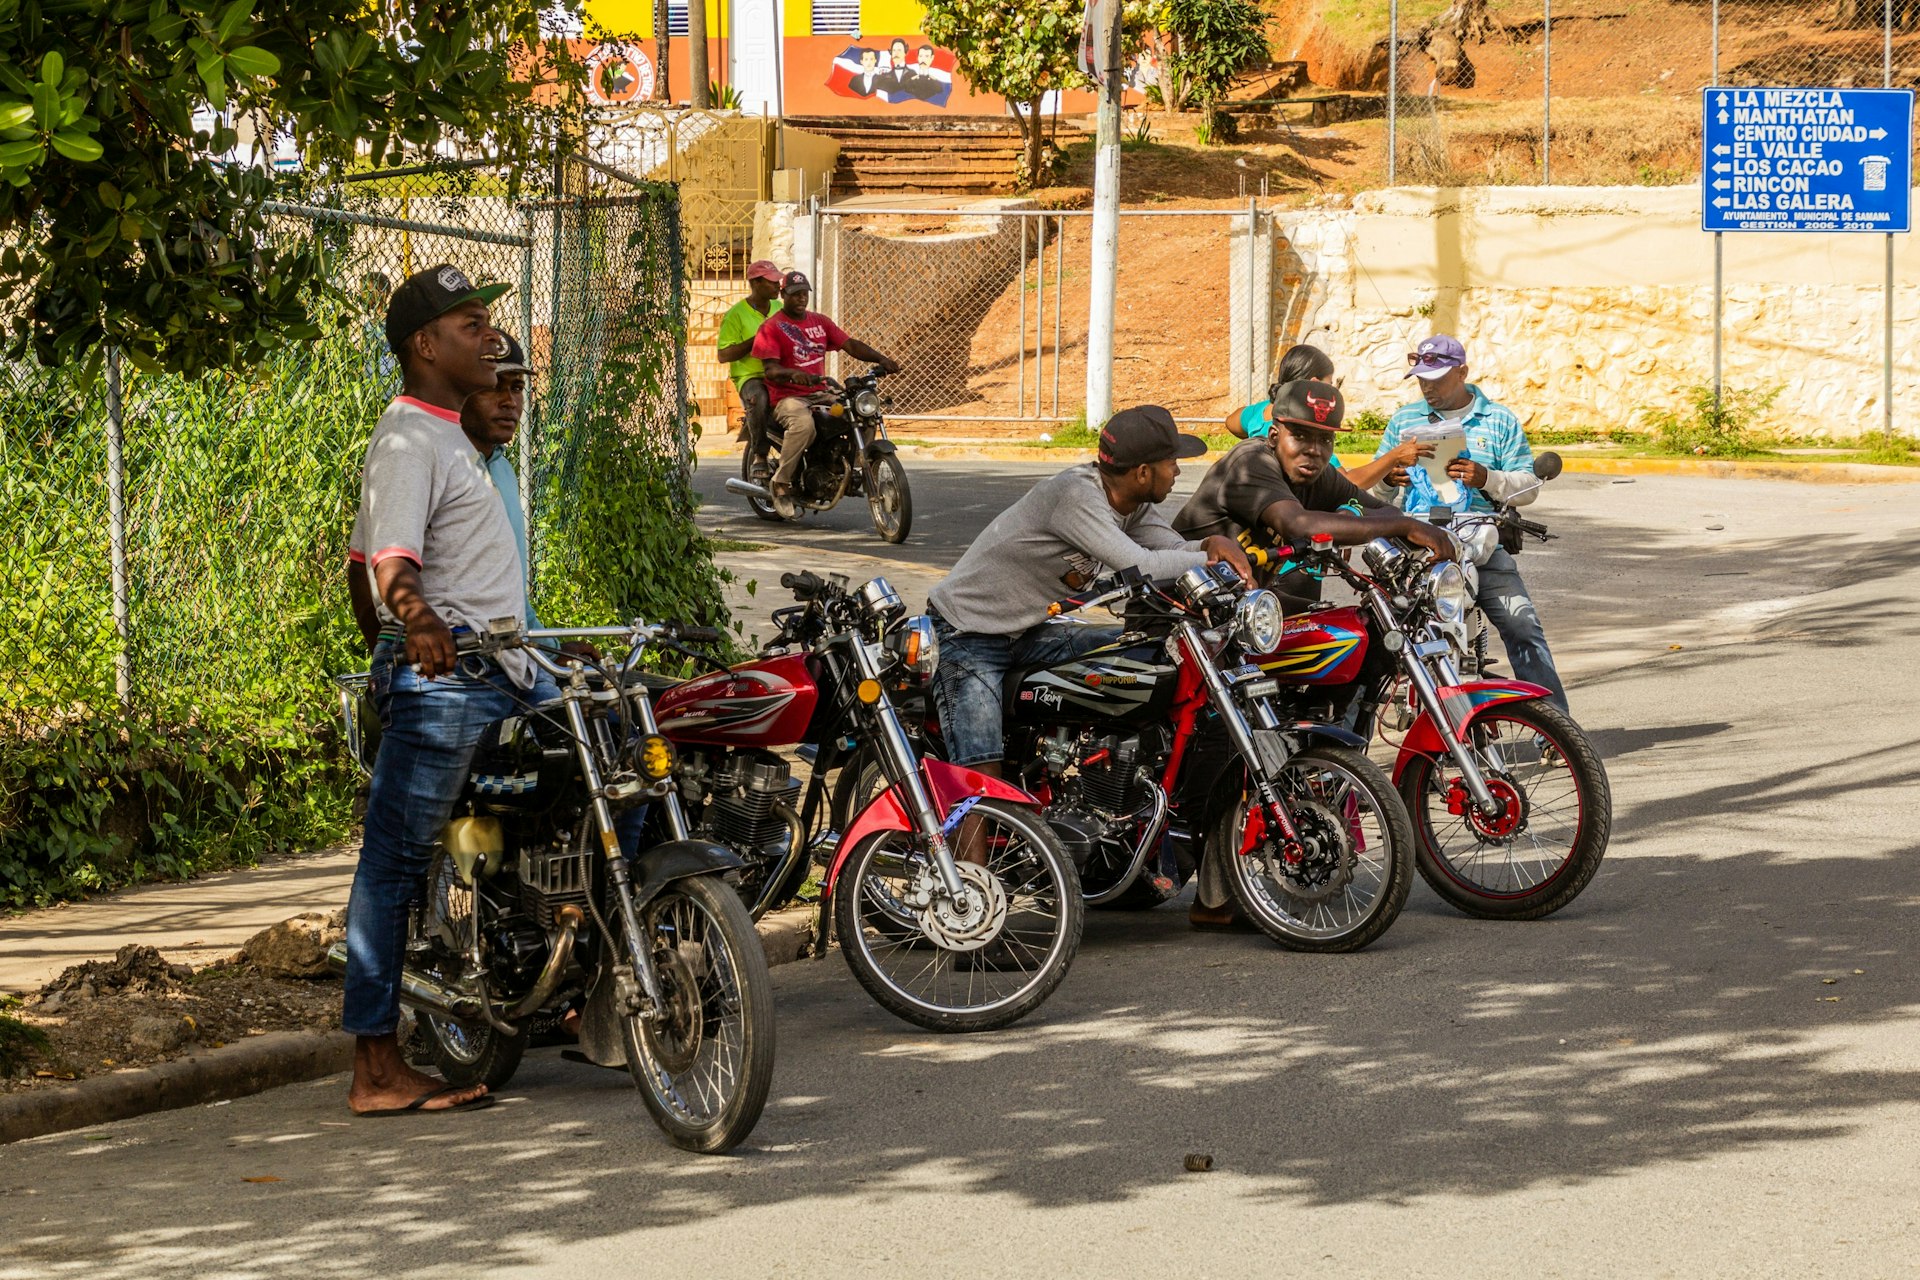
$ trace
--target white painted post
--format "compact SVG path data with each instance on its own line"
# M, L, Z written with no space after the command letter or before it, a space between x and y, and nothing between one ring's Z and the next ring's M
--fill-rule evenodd
M1112 414L1113 337L1117 284L1117 256L1122 74L1120 3L1105 6L1108 29L1103 33L1102 86L1098 119L1091 248L1086 411L1087 425L1097 431Z

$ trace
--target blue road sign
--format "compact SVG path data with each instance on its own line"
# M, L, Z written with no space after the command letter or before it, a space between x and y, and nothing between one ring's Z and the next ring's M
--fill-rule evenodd
M1703 230L1712 231L1908 232L1911 212L1913 90L1878 89L1711 87L1703 90Z

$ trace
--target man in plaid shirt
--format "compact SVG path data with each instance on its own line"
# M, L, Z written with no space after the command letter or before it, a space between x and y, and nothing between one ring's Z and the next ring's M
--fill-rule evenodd
M1539 494L1531 449L1519 420L1511 410L1491 400L1471 381L1463 344L1450 335L1436 335L1421 342L1409 358L1409 377L1417 378L1424 397L1395 411L1377 450L1376 458L1396 449L1409 428L1434 424L1458 424L1466 436L1465 450L1447 467L1447 475L1466 489L1465 511L1491 512L1497 504L1527 505ZM1500 635L1516 677L1549 689L1555 706L1567 711L1567 700L1534 605L1511 554L1498 547L1478 571L1477 602ZM1399 502L1411 514L1422 515L1440 499L1423 468L1410 467L1390 478L1404 489ZM1431 455L1432 446L1420 446L1421 454Z

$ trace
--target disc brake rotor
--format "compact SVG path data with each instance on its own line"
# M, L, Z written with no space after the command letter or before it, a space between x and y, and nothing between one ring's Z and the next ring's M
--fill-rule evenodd
M704 1037L704 1016L699 983L706 966L704 949L696 945L683 945L678 947L655 949L654 961L661 988L662 999L659 1017L645 1023L645 1036L658 1065L669 1074L678 1074L690 1068L697 1059Z
M921 874L933 880L930 903L920 914L919 923L926 936L943 949L954 951L972 951L981 948L998 935L1006 920L1010 903L1001 881L983 866L968 862L955 862L962 884L962 893L956 898L944 892L930 869Z
M1290 863L1278 853L1279 843L1270 841L1265 850L1268 874L1291 896L1309 901L1318 901L1331 897L1351 883L1356 859L1352 846L1337 815L1322 803L1295 798L1288 803L1288 813L1300 838L1302 852L1298 861Z
M1528 814L1526 794L1505 774L1487 773L1486 786L1501 811L1490 817L1483 813L1472 802L1462 781L1455 778L1446 798L1448 811L1466 818L1471 829L1480 840L1490 843L1509 843L1525 828Z

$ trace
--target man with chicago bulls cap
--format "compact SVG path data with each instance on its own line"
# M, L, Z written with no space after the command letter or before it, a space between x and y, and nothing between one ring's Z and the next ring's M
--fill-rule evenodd
M1251 545L1305 544L1314 534L1330 534L1337 545L1356 545L1384 536L1403 538L1429 549L1441 560L1455 557L1451 540L1439 529L1394 510L1351 483L1331 462L1337 435L1345 429L1343 394L1330 383L1300 379L1275 388L1270 434L1240 443L1209 471L1191 499L1173 519L1174 528L1186 537L1234 536ZM1239 925L1222 868L1203 862L1188 920L1196 929L1230 929ZM1271 586L1291 613L1319 598L1319 580L1285 566Z

